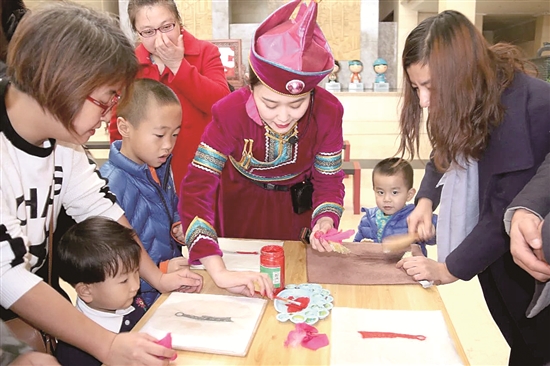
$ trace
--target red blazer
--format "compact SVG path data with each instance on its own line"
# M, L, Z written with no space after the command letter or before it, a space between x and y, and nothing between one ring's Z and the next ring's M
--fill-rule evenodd
M183 113L182 120L182 127L173 152L172 167L176 189L179 190L180 183L185 175L200 142L201 136L206 126L211 120L211 109L213 104L229 94L229 90L219 52L217 47L210 42L197 39L187 31L183 30L184 52L184 58L175 76L168 67L160 74L157 66L151 62L149 53L141 43L137 48L135 52L141 67L137 77L154 79L170 87L176 94L180 101ZM122 138L118 131L116 124L116 110L113 114L109 128L111 142Z

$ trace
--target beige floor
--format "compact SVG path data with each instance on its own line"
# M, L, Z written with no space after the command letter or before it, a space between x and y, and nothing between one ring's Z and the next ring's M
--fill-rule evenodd
M452 284L441 286L438 289L445 304L463 347L472 366L508 365L509 348L492 319L486 306L477 277L469 281L459 281ZM345 201L345 211L341 223L341 229L356 229L362 215L353 215L352 190L351 177L345 179L346 192ZM361 180L362 184L361 195L362 206L371 207L375 205L371 179L372 170L366 168L362 173ZM415 186L417 189L423 174L423 170L415 170ZM429 248L429 257L437 259L437 246Z

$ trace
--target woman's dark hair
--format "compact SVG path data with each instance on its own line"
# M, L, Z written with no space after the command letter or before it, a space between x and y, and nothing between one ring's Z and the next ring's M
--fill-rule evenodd
M498 44L491 47L477 28L461 13L454 11L446 11L422 21L407 37L402 57L404 72L404 101L400 119L401 139L398 153L414 158L419 149L420 126L422 119L422 110L416 90L412 85L407 72L411 65L428 66L430 74L430 104L427 122L427 133L433 149L433 159L436 166L440 171L446 170L452 161L456 163L459 156L463 156L466 160L479 159L488 142L491 130L500 124L503 119L505 111L500 102L501 94L512 82L516 71L530 72L531 64L527 62L518 48L508 44Z
M257 85L261 83L260 79L258 77L251 67L249 65L249 69L247 81L248 84L252 89Z
M71 2L56 2L42 4L25 15L19 24L9 44L7 60L7 74L13 86L34 99L46 111L50 113L69 131L73 131L73 122L90 94L100 87L111 86L119 88L123 94L135 79L138 69L138 65L133 46L120 28L118 21L107 13L102 13Z
M165 6L173 15L177 22L181 25L182 21L176 5L174 0L130 0L127 9L130 23L134 31L137 31L135 24L138 11L144 7L150 7L154 6L159 5Z

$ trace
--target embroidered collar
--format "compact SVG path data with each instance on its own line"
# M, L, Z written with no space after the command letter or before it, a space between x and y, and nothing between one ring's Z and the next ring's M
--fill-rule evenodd
M119 333L121 328L124 316L129 314L136 309L132 306L125 309L117 310L113 313L97 310L90 307L82 300L78 296L76 303L76 308L80 311L86 316L106 329L110 331L115 333Z
M291 129L283 134L279 133L278 133L272 129L269 125L262 120L264 126L266 131L265 136L271 139L276 140L282 143L288 143L290 139L298 135L298 122L299 121L295 122L294 126L290 128Z

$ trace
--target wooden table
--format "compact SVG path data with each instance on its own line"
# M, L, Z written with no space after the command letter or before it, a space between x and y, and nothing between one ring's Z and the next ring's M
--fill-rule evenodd
M247 357L239 357L182 351L178 351L178 359L170 364L181 365L218 364L225 365L327 365L330 361L330 346L313 351L301 347L293 348L285 348L284 343L289 332L294 329L294 324L290 322L281 323L275 319L277 313L271 301L267 307L251 345ZM467 359L436 286L424 290L420 285L374 285L370 286L350 285L332 285L322 284L324 288L330 290L333 297L335 306L358 308L400 310L441 310L446 321L449 333L454 342L456 350L465 365L470 365ZM288 241L284 244L286 264L286 284L298 284L307 282L306 267L306 256L304 246L301 242ZM231 295L230 293L217 287L205 271L196 271L204 277L203 293ZM158 306L166 299L167 295L163 294L136 326L133 331L139 330L145 323ZM327 318L315 324L320 333L331 335L331 315Z

